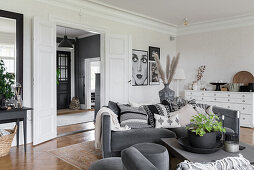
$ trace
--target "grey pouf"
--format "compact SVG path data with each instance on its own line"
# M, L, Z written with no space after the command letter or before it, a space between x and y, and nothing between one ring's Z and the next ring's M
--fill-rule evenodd
M167 149L163 146L158 144L150 143L139 143L132 146L134 147L148 159L158 170L168 170L169 168L169 155Z
M113 157L109 158L106 158L99 160L95 162L90 166L89 170L122 170L123 168L122 161L120 157Z

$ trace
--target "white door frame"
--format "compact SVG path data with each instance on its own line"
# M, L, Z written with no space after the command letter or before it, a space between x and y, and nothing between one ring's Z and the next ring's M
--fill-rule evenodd
M90 66L91 62L93 62L100 61L100 57L95 57L97 58L90 58L84 59L85 61L84 68L85 66L85 89L84 87L85 93L85 108L87 109L91 109L91 85L90 81L91 77L91 64Z

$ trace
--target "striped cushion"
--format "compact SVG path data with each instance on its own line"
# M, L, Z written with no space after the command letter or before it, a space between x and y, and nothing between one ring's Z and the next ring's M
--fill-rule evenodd
M123 126L127 125L129 127L134 129L139 128L148 128L152 126L148 125L148 119L147 115L145 111L142 107L132 107L124 105L119 104L120 112L120 125Z

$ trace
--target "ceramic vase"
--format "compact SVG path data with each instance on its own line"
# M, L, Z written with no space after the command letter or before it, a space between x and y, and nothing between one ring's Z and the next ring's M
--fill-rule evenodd
M163 89L159 91L160 102L162 102L164 100L169 101L173 101L175 96L175 92L169 88L169 84L164 84L164 88Z

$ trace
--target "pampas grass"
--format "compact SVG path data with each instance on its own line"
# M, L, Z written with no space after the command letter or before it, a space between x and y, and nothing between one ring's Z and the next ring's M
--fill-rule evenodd
M163 84L170 84L172 81L178 64L180 56L180 54L179 52L175 58L174 56L170 65L170 57L171 56L167 55L166 66L166 76L165 73L161 65L159 58L159 57L155 52L154 56L160 77L163 82Z

